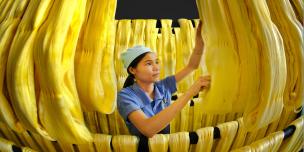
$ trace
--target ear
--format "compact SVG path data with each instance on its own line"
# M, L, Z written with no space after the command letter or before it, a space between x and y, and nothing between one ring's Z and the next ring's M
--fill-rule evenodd
M131 67L128 68L128 69L131 74L135 75L135 68Z

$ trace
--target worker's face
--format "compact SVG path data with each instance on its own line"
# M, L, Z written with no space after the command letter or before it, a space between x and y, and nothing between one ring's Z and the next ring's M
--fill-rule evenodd
M159 80L160 70L159 61L156 54L152 52L151 53L147 53L144 57L138 64L136 67L137 68L132 68L131 67L130 72L133 73L137 81L140 81L146 83L153 83Z

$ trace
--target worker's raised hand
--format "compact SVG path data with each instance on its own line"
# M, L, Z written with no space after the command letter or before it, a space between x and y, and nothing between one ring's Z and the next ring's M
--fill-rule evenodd
M196 41L195 45L196 49L203 50L204 44L203 37L202 39L201 33L202 23L200 20L198 27L197 26L196 37Z
M198 94L201 90L209 88L211 80L210 75L206 75L208 76L203 76L199 77L196 81L191 87L190 89L193 94L194 95Z

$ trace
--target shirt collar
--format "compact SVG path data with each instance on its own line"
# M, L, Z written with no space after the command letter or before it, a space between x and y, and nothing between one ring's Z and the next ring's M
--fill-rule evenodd
M156 85L154 85L154 99L155 101L160 100L162 100L164 95L165 94L160 93L158 86L157 88Z
M143 104L145 105L150 104L150 97L148 97L147 93L143 91L137 83L134 83L132 86L132 88L140 98ZM153 101L155 101L162 100L164 95L160 93L159 89L154 85L154 97Z

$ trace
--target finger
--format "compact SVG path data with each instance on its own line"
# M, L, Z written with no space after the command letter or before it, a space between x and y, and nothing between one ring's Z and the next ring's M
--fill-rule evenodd
M202 21L200 19L199 21L198 28L201 29L202 25Z
M197 30L197 34L200 34L201 32L202 22L200 20L198 26Z
M210 86L202 86L200 89L200 91L202 91L210 88Z
M202 77L203 80L207 80L210 81L211 80L211 76L209 75L205 76Z
M205 75L202 77L211 77L211 75L207 74L209 75Z
M210 86L210 82L208 81L204 81L202 84L202 86L207 87L209 87Z

